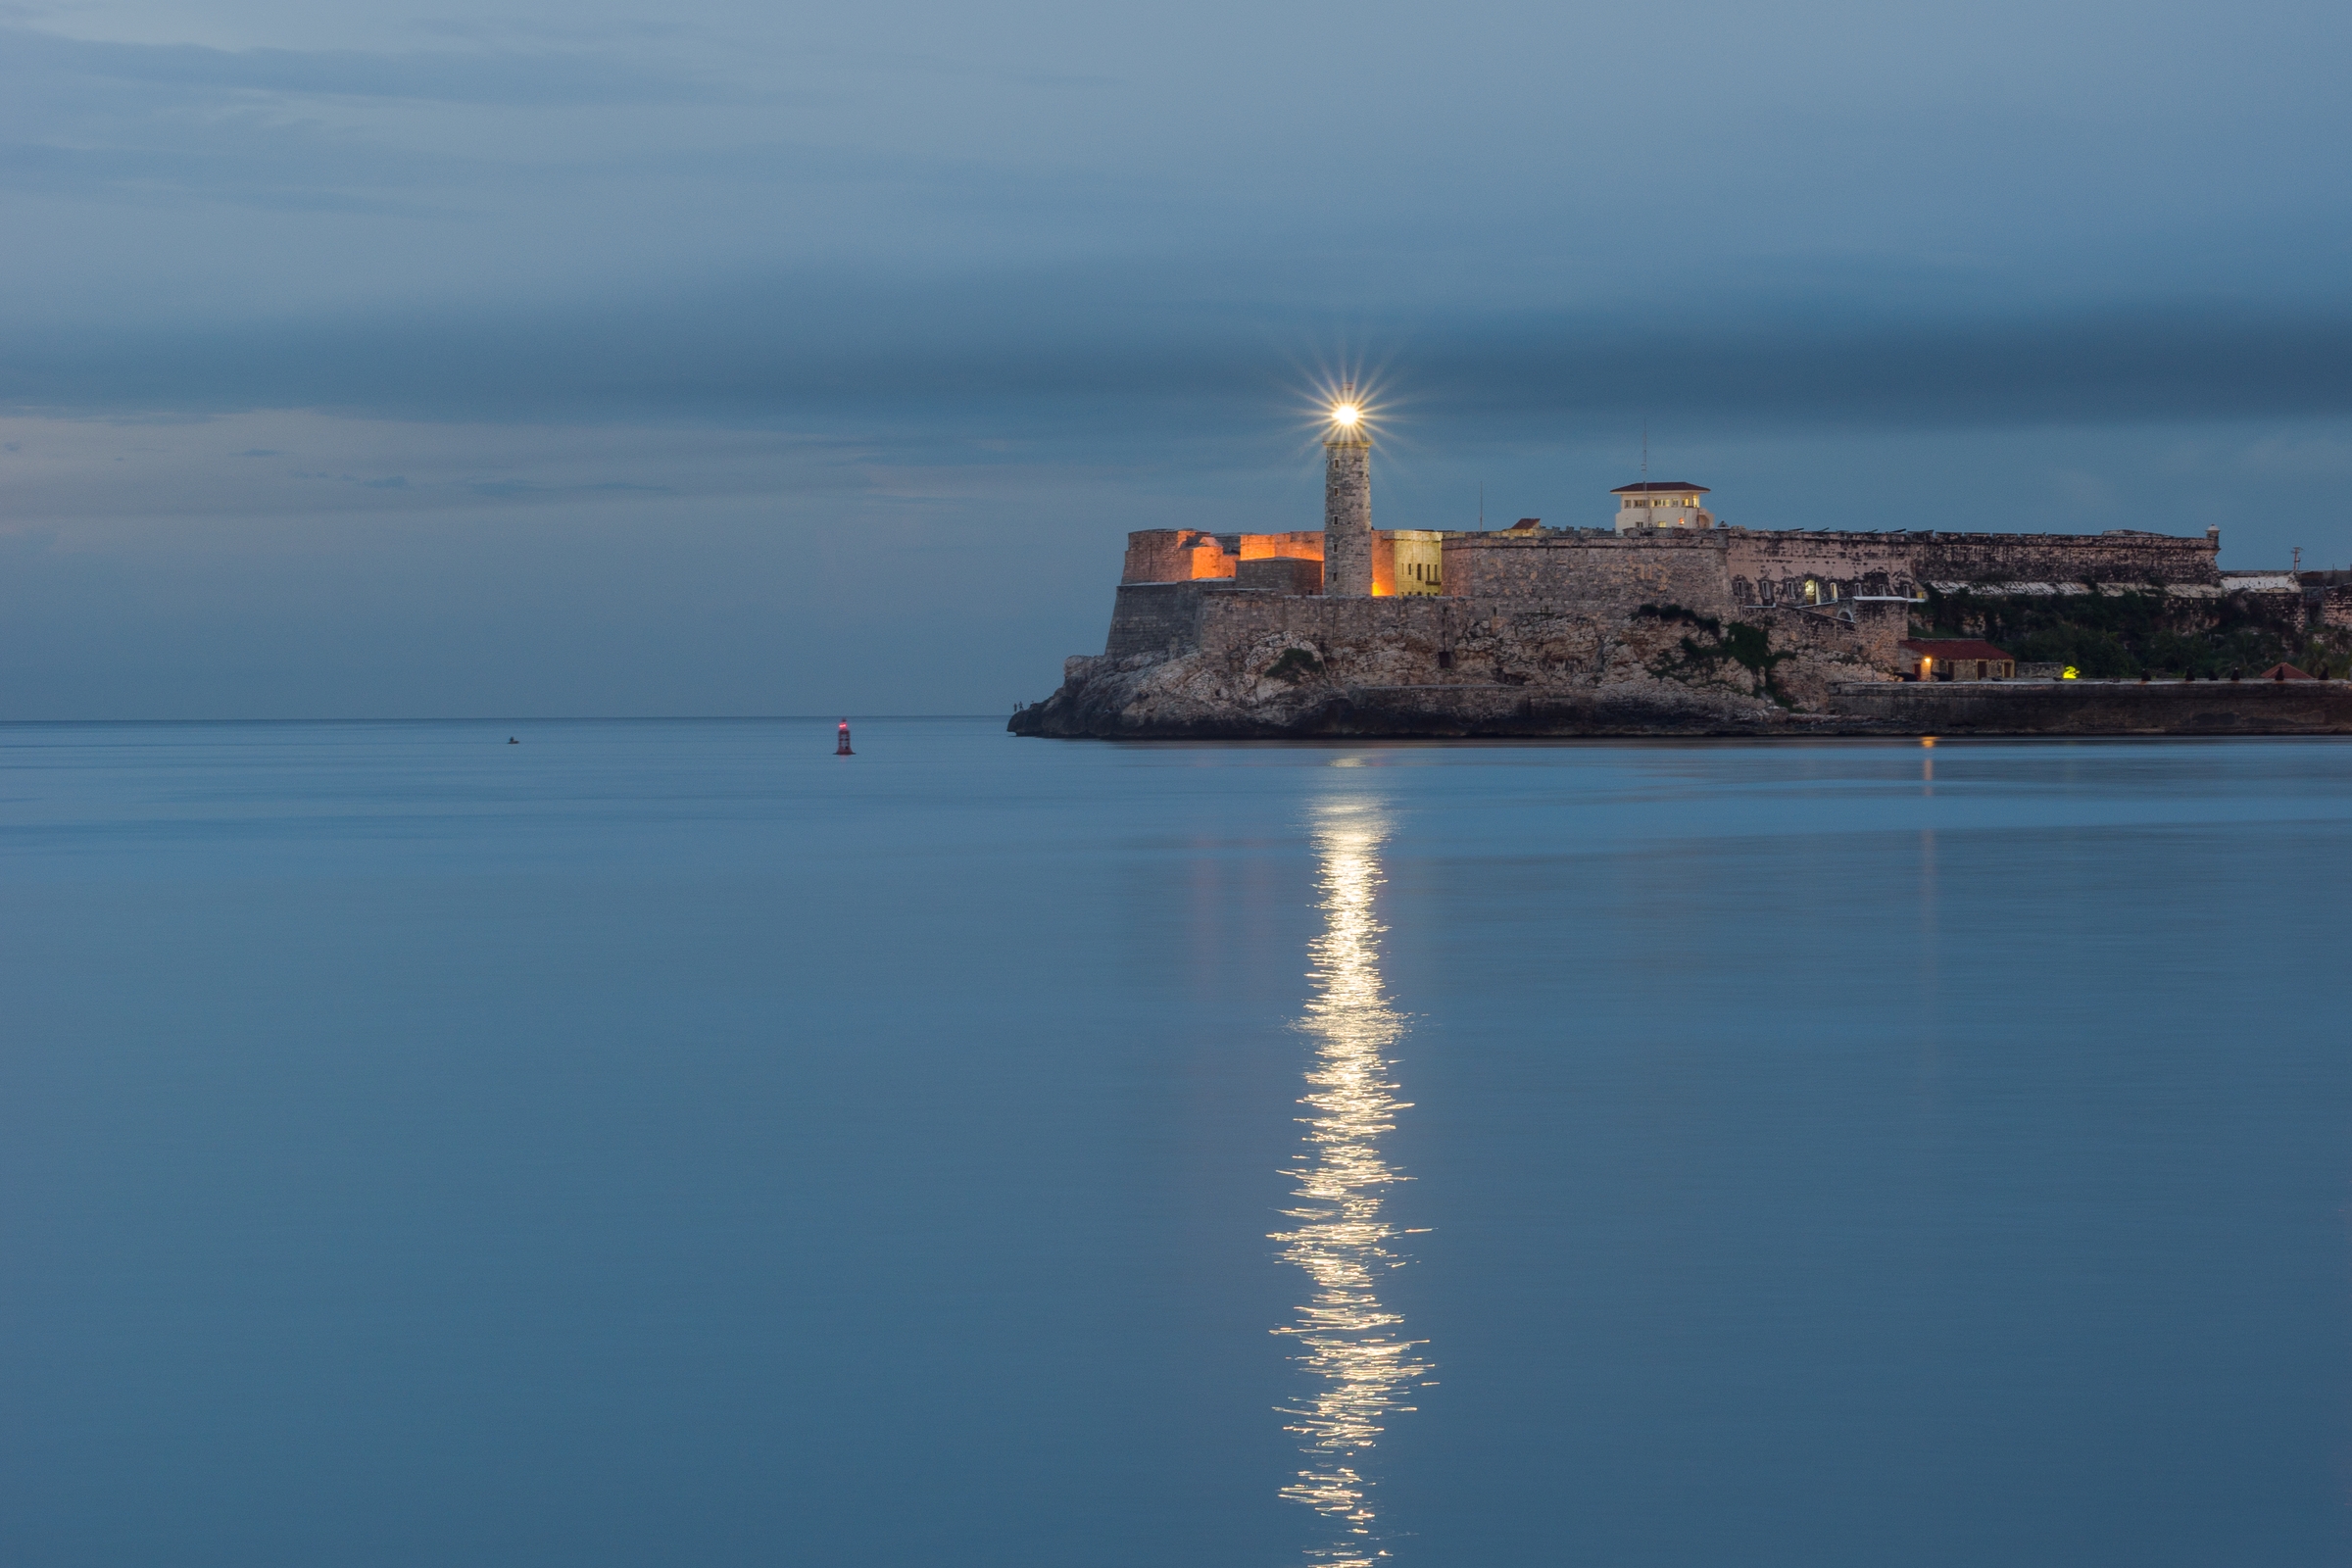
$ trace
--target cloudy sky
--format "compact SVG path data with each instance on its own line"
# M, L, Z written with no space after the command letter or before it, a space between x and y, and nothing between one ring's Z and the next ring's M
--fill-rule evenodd
M1649 438L1652 474L1712 484L1721 515L1746 525L2223 529L2225 565L2352 564L2352 184L2344 177L2352 7L2307 0L1580 5L790 5L93 0L0 7L0 717L998 711L1052 689L1063 654L1099 649L1125 529L1314 527L1320 513L1308 399L1336 369L1365 370L1390 413L1374 506L1387 526L1469 526L1477 514L1597 524Z

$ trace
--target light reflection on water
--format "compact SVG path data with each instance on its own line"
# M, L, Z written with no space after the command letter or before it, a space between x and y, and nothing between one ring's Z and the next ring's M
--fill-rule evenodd
M1382 1189L1404 1178L1383 1160L1377 1142L1409 1103L1396 1098L1386 1054L1406 1030L1382 989L1374 903L1381 878L1378 852L1389 829L1375 805L1342 801L1317 808L1315 826L1324 930L1310 946L1312 996L1298 1026L1318 1042L1304 1096L1307 1160L1291 1171L1298 1205L1284 1211L1297 1228L1277 1235L1283 1260L1304 1270L1313 1292L1293 1322L1273 1331L1297 1337L1312 1389L1301 1405L1282 1409L1310 1462L1281 1494L1327 1516L1339 1532L1331 1544L1308 1549L1309 1561L1361 1567L1389 1554L1380 1544L1362 1453L1375 1446L1389 1412L1413 1409L1406 1400L1432 1368L1412 1353L1422 1343L1401 1337L1401 1316L1382 1306L1376 1289L1381 1272L1403 1263L1386 1245L1399 1233L1382 1214Z

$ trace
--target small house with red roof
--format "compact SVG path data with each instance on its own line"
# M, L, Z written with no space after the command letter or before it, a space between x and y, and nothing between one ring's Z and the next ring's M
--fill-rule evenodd
M1910 667L1901 672L1906 680L1997 680L2015 678L2015 664L2011 656L1988 642L1976 639L1906 639L1897 644Z

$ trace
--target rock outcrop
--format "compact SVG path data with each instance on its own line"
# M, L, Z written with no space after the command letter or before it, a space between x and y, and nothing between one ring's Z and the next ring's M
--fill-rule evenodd
M1021 734L1143 738L1275 738L1324 735L1756 734L1810 730L1832 684L1880 679L1868 645L1885 627L1827 612L1763 611L1750 620L1727 622L1672 605L1645 606L1619 619L1541 603L1430 598L1348 600L1265 594L1187 583L1123 587L1108 653L1066 661L1064 684L1049 700L1016 712L1010 728Z

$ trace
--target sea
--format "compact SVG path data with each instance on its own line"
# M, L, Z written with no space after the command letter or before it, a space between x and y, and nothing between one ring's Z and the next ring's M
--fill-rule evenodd
M2352 743L2336 740L1116 744L1009 738L999 719L858 718L844 758L829 716L764 720L0 726L0 1552L14 1568L606 1568L949 1564L1042 1568L1563 1564L1646 1568L2323 1565L2352 1561Z

